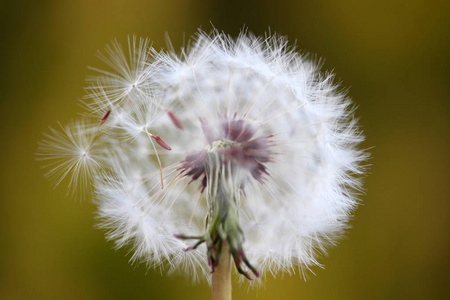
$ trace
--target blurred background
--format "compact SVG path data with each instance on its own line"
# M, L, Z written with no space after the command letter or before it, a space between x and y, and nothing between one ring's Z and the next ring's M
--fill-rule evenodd
M83 97L84 78L91 73L86 66L102 66L95 53L116 37L123 45L130 34L151 38L156 49L165 47L165 33L169 34L177 50L199 27L209 32L213 26L235 36L244 25L258 36L269 30L287 36L300 49L325 59L323 70L334 70L358 106L357 113L367 138L362 147L373 147L370 172L365 182L366 193L345 239L325 257L320 259L326 269L314 268L306 283L299 275L268 278L263 288L247 291L245 287L234 286L234 299L449 299L450 239L450 186L449 182L450 158L449 114L450 110L450 2L434 0L264 1L136 0L4 1L0 5L0 104L0 142L0 299L210 299L210 287L204 283L192 285L183 274L168 275L128 263L129 255L126 250L113 251L111 242L105 241L103 232L95 228L95 207L91 202L65 199L65 187L52 189L35 159L37 144L48 127L67 123L81 111L77 100Z

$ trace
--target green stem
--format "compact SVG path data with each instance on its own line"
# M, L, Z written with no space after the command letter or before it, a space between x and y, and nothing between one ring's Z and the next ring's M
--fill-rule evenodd
M212 275L212 300L231 300L232 298L231 270L231 258L230 254L229 247L226 241L222 241L222 251L220 256L220 260L218 265L215 269Z

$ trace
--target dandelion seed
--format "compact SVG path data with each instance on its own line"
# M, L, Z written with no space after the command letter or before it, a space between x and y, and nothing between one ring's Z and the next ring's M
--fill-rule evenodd
M104 124L108 118L111 112L111 110L109 109L102 118L101 121L100 126Z
M149 57L149 41L146 39L138 39L134 36L128 39L128 48L125 52L117 41L113 41L107 48L106 53L99 53L98 55L112 70L108 71L95 68L91 68L99 73L100 75L88 77L88 82L95 84L94 88L90 87L87 88L88 94L86 99L90 99L94 98L106 100L105 95L108 97L108 100L115 104L122 102L129 94L146 95L151 83L148 79L152 76L152 68L147 64ZM95 86L100 86L106 92L99 94Z
M182 124L179 120L171 110L166 109L166 111L172 121L175 125L177 127L180 129L183 129L183 125Z
M163 148L167 150L171 150L171 148L160 136L151 134L149 135L155 140L157 144L161 146Z
M84 191L90 188L91 179L98 170L100 166L100 160L99 151L95 147L95 137L98 131L95 127L80 122L74 123L64 127L60 125L61 131L50 128L51 134L45 134L45 139L39 143L39 147L37 155L37 159L42 161L46 164L42 168L47 169L46 176L54 182L55 186L61 183L66 177L70 178L69 186L67 193L74 196L79 186Z

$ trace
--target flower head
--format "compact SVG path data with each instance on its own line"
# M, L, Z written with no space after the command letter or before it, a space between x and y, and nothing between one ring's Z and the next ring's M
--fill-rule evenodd
M144 40L130 42L128 58L116 42L107 51L110 56L103 59L118 73L101 71L99 78L89 78L96 83L87 99L94 99L91 108L94 113L108 111L108 121L101 120L103 133L95 145L102 150L96 176L91 177L96 194L100 218L109 238L115 240L118 246L129 244L134 248L133 259L145 261L152 266L168 263L172 269L183 268L198 274L213 272L219 261L223 244L227 244L238 271L249 279L268 272L289 271L295 266L306 267L319 264L315 258L341 234L352 211L356 205L355 192L361 185L356 175L362 172L361 164L366 155L355 148L363 139L353 118L350 100L333 84L333 75L320 73L317 65L290 49L285 38L273 36L262 39L243 33L236 40L217 32L210 35L200 32L190 48L179 55L172 52L157 52Z

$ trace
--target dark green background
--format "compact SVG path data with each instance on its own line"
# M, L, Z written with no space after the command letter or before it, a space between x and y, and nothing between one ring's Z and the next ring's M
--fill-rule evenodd
M331 250L329 257L320 259L326 269L315 268L307 283L297 275L268 278L264 288L249 291L235 284L234 299L441 299L448 297L450 237L449 157L450 151L449 119L450 65L449 55L450 33L449 1L406 0L402 1L375 0L365 1L205 1L197 0L115 1L2 1L0 5L1 143L0 168L0 299L209 299L210 290L206 284L191 285L183 275L161 276L160 271L129 265L126 250L115 251L100 230L94 228L94 206L91 202L65 199L64 187L53 190L34 159L38 141L47 127L67 122L81 111L76 100L83 96L84 78L91 73L86 66L103 66L94 55L115 37L124 44L129 34L149 37L158 49L165 45L164 34L168 32L176 48L199 27L209 31L212 25L235 36L244 25L257 34L263 34L269 28L296 41L300 49L325 58L324 70L334 69L358 107L357 114L368 138L363 147L373 147L370 172L365 184L367 192L352 222L353 227L338 247Z

